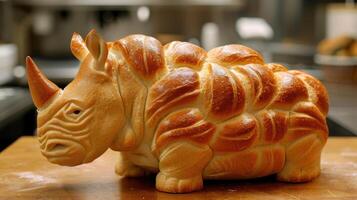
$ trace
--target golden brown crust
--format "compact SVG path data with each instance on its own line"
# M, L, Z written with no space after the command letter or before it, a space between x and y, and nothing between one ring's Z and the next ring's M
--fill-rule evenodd
M329 107L329 101L327 91L326 89L320 81L308 74L300 71L294 70L292 70L288 72L295 75L299 78L305 82L307 86L311 88L309 94L310 98L310 102L311 101L316 104L316 105L325 117L327 115Z
M224 120L233 116L237 115L243 111L245 103L245 93L243 87L240 83L229 70L225 68L218 65L213 64L208 66L207 73L205 78L205 82L203 82L204 90L204 105L207 111L208 111L207 115L213 118L219 120Z
M200 92L199 87L199 78L198 73L189 68L180 68L171 72L153 85L149 91L147 105L146 113L148 121L153 120L152 118L157 118L159 117L154 115L164 116L167 111L177 106L182 105L186 103L193 102L198 96Z
M285 135L288 129L288 113L286 112L267 110L265 110L260 112L256 115L258 119L260 122L260 129L262 137L264 143L276 143L280 141Z
M316 176L316 164L311 164L315 171L311 173L302 170L305 174L300 177L294 177L300 169L288 165L299 165L286 156L286 147L310 135L314 135L316 149L311 150L314 160L319 153L319 149L326 141L328 134L325 117L328 111L328 103L327 92L321 83L313 77L302 72L290 71L282 65L273 63L265 64L262 57L255 50L239 45L228 45L216 48L207 53L202 49L194 45L183 42L173 42L164 46L165 64L167 69L153 85L148 87L148 94L145 110L146 127L153 131L154 137L152 148L162 163L160 171L165 172L158 175L157 183L160 190L167 191L183 191L201 188L201 171L197 169L195 173L175 167L175 173L170 171L177 161L177 155L173 156L172 151L189 152L198 149L216 152L203 173L204 178L221 179L258 177L281 172L281 180L309 180ZM170 187L166 186L169 180L173 181ZM184 182L186 187L177 186ZM152 72L152 77L160 71Z
M118 41L113 44L114 48L120 49L123 56L125 57L126 61L139 76L144 79L152 79L159 72L165 68L164 61L163 52L163 48L160 42L154 38L142 35L130 35Z
M153 145L153 150L155 151L161 149L162 147L180 139L187 140L200 144L207 144L210 140L215 130L215 127L212 123L205 121L201 113L196 109L186 109L181 111L175 112L170 115L164 119L158 128L155 137Z
M309 134L313 131L317 135L320 140L322 144L325 144L327 140L329 131L327 125L326 121L326 117L318 107L312 102L300 102L292 108L292 111L289 117L289 122L288 126L289 128L288 130L289 132L286 137L286 142L291 142L295 141L300 138Z
M200 70L205 59L207 54L205 50L198 46L187 42L180 42L176 41L165 45L164 47L166 60L167 64L171 67L175 68L183 66L184 67L189 67L196 70Z
M257 52L252 49L245 46L236 44L231 44L233 45L227 45L220 47L215 48L209 51L207 61L210 62L219 64L225 66L243 65L248 64L264 64L264 62L262 56Z
M261 134L261 141L257 144L274 143L282 140L286 135L290 126L303 126L297 118L289 123L288 111L300 102L312 102L316 109L302 106L296 108L295 112L304 113L304 117L310 117L315 118L322 122L327 112L328 106L327 93L321 83L312 77L304 73L293 71L289 71L282 65L273 63L265 64L259 53L247 47L239 45L228 45L213 49L207 53L201 47L185 42L173 42L168 44L163 48L167 67L170 70L149 88L146 109L146 119L150 127L155 127L163 117L176 110L188 105L202 109L203 116L208 120L213 121L217 124L224 122L221 129L217 133L212 147L218 151L240 151L251 146L257 137L257 131ZM136 49L145 49L144 44L145 36L138 35L125 38L119 41L125 58L131 57L136 63L130 63L134 72L155 76L160 70L155 71L158 65L152 64L149 69L141 67L145 66L141 51ZM256 114L256 120L247 121L227 125L224 121L239 121L239 115L245 112L254 112L262 110ZM235 140L244 133L252 135L251 139L239 143ZM182 134L180 139L188 138L187 134ZM165 139L162 143L168 143L172 140ZM321 130L321 126L311 127ZM161 133L167 131L160 128ZM231 127L235 127L238 131L234 131ZM203 98L198 98L201 92ZM305 126L311 126L308 121ZM156 59L150 56L151 61ZM254 131L249 129L254 127ZM259 125L255 124L258 120ZM158 135L159 128L156 132Z
M274 75L278 83L279 89L275 98L272 104L272 107L281 109L285 109L287 110L291 108L292 106L301 101L306 101L308 98L308 91L306 88L304 83L298 78L292 74L287 72L278 72L274 74Z
M234 68L233 69L242 73L248 77L249 77L251 88L251 98L253 106L252 105L253 110L257 110L263 108L270 103L274 96L277 89L276 80L275 80L273 72L268 68L262 65L254 64L248 64L250 65L241 66Z
M213 121L218 125L222 127L215 135L214 140L210 142L210 146L216 151L236 152L252 146L257 137L258 132L260 136L260 141L256 144L273 144L283 140L291 128L299 126L303 128L303 119L308 118L305 125L309 128L304 131L307 134L316 129L322 131L321 139L324 141L329 131L324 127L328 104L327 93L321 83L314 78L302 72L294 71L288 71L284 66L277 64L254 64L240 65L229 68L212 63L204 66L200 74L202 98L197 99L197 96L183 103L193 102L199 100L204 103L196 102L200 105L206 119ZM161 100L164 95L171 93L174 96L179 98L181 94L175 93L177 85L166 84L157 82L154 87L156 91L154 96L160 96ZM248 110L251 112L262 110L255 115L260 125L255 125L255 120L241 122L227 125L225 121L239 121L239 116ZM162 104L157 104L150 103L147 111L163 107L163 110L170 110L179 104L170 105L169 101L162 101L154 100ZM289 116L288 112L300 102L311 102L311 105L307 106L302 105L295 108L294 112L300 113L304 113L303 117L294 119L289 122ZM178 70L191 70L184 67L179 68L169 73L168 77L161 80L175 80L171 77ZM287 141L292 141L288 138L296 138L306 135L297 130L294 132L296 136L287 136ZM313 127L310 123L314 124L310 118L319 120L321 124L317 126ZM246 140L238 141L241 134L246 136ZM167 88L169 93L163 92L163 90L157 90L157 88ZM199 90L198 84L190 91ZM156 112L163 115L161 110ZM254 121L254 131L247 128L253 128ZM182 83L178 82L177 83L183 87ZM235 127L235 131L229 127ZM153 99L151 94L149 99ZM194 79L199 81L198 77Z
M258 125L254 117L248 115L244 115L239 118L229 122L223 125L222 126L221 130L217 132L217 138L211 145L212 149L218 152L234 152L241 151L250 147L254 143L257 138L258 134Z
M314 118L308 117L310 116L295 114L297 115L292 115L289 121L289 124L290 128L307 129L314 130L318 130L327 131L327 126L326 128L325 124L321 123L317 120Z
M285 135L288 129L288 113L284 112L277 112L279 111L275 112L273 116L275 129L275 135L269 136L267 136L266 141L270 141L277 142L281 140Z
M288 69L284 66L280 64L276 63L269 63L264 65L269 68L271 71L275 72L284 71L288 71Z
M325 123L325 117L323 113L321 111L314 103L310 102L301 102L294 106L292 109L293 112L302 113L307 115L310 117L314 118L321 123Z
M321 139L324 143L327 139L328 135L327 136L328 130L327 126L325 122L323 123L319 122L318 120L307 115L297 113L290 115L289 124L289 131L294 132L291 134L294 138L298 138L311 133L311 131L319 132L319 135L321 135Z

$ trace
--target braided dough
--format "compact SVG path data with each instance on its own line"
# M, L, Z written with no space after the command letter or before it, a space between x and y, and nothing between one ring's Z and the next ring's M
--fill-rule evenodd
M38 133L42 153L53 163L72 166L92 161L109 148L120 152L116 172L123 176L141 176L152 173L157 173L156 182L157 189L165 192L180 193L196 191L203 187L203 179L244 179L276 174L278 180L290 182L308 182L320 174L320 155L328 136L326 117L328 110L328 95L323 85L315 78L301 71L289 70L279 64L266 64L259 53L243 45L228 45L216 48L207 52L194 44L176 41L162 46L158 40L144 35L132 35L116 41L107 43L94 31L90 31L84 42L78 34L73 35L71 45L72 52L81 62L80 69L75 79L63 90L48 80L37 67L31 58L27 57L27 69L29 85L34 102L38 109Z

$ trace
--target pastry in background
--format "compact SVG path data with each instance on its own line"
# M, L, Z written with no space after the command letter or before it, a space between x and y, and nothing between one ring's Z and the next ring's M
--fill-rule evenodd
M353 44L350 46L350 51L349 49L351 56L357 56L357 40L355 40Z
M357 38L346 36L341 36L322 40L317 47L317 53L315 56L315 63L318 64L323 75L323 80L328 82L341 83L348 84L357 83Z
M323 40L320 42L317 48L319 54L326 55L351 56L356 56L357 50L357 46L356 42L357 42L354 38L347 36L338 36L340 37L331 38Z

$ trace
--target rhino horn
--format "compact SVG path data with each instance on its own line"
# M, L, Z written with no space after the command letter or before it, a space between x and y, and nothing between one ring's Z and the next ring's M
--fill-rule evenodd
M62 90L52 82L45 77L45 76L40 70L31 58L30 56L26 57L27 75L28 83L32 98L34 103L37 108L41 108L51 97L59 91Z

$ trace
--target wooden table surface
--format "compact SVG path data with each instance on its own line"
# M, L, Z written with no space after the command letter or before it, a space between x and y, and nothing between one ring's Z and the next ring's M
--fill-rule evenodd
M98 159L91 163L75 167L65 167L51 164L40 154L39 145L35 137L22 137L0 154L0 199L101 199L105 200L116 199L137 199L141 200L148 199L166 200L183 198L198 200L203 199L207 200L212 199L306 199L357 199L357 137L330 138L323 152L322 161L322 175L311 183L293 184L276 182L273 176L259 179L244 181L205 181L205 189L199 192L187 194L171 194L155 191L154 177L131 179L122 179L114 174L114 166L116 158L116 152L108 151Z

